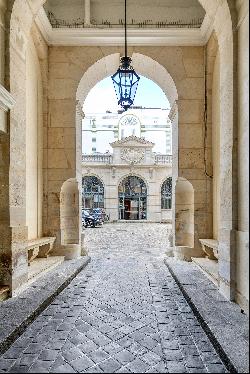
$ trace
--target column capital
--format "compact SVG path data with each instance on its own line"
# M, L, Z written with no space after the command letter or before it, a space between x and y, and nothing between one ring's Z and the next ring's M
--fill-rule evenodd
M0 0L0 26L3 27L5 26L5 14L7 10L7 0Z
M170 110L169 117L170 121L173 122L178 112L178 100L176 100L173 104Z
M85 117L85 113L83 111L82 106L79 100L77 100L76 103L76 110L77 116L78 114L81 118L82 119L86 118Z

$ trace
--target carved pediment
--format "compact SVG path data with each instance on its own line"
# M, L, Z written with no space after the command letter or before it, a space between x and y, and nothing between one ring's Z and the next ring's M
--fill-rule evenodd
M129 137L119 140L110 144L113 148L122 147L126 147L131 148L135 147L140 148L153 148L155 144L146 140L147 139L137 137L135 136L129 136Z
M132 165L137 164L144 160L145 152L143 149L139 148L123 148L121 152L121 159Z

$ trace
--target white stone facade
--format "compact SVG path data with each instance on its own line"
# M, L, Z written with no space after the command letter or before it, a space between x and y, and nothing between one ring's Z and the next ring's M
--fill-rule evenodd
M88 176L95 176L100 179L104 187L104 207L111 221L117 221L121 218L119 215L119 206L118 189L121 182L129 176L135 176L140 178L145 182L147 189L147 220L153 222L159 222L166 221L171 222L172 218L172 210L161 209L161 189L164 182L167 178L172 177L172 155L158 155L153 152L154 144L142 138L138 138L134 136L131 136L111 144L113 151L113 155L107 155L83 156L82 173L83 177Z

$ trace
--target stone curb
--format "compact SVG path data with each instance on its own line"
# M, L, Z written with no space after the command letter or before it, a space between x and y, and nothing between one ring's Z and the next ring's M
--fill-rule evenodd
M246 351L242 359L232 359L229 355L229 351L230 343L233 342L229 339L225 339L225 336L217 332L217 326L211 322L206 321L208 316L201 307L202 303L201 299L201 305L194 299L192 293L189 289L188 286L192 285L192 281L194 282L193 284L198 284L197 279L193 280L191 271L189 275L189 280L186 285L181 278L177 266L175 268L173 261L166 259L165 258L164 262L190 306L197 319L211 342L222 361L230 373L248 373L248 355ZM208 284L208 281L212 286L211 290L213 287L220 296L219 292L212 283L212 282L206 278L199 269L194 269L199 271L201 276L204 280L204 284ZM234 334L235 338L238 335L236 330L236 326L231 325L230 327L235 330ZM223 304L233 305L234 303L225 300ZM247 317L242 315L236 318L242 317L247 320ZM222 327L225 322L223 321L217 321L220 322ZM242 337L238 338L243 341ZM217 315L216 310L214 315ZM201 286L201 292L203 291ZM239 351L241 348L239 345ZM235 304L236 308L238 306ZM233 354L233 347L232 352ZM244 321L246 323L248 322Z
M0 355L6 352L10 347L23 333L27 328L51 303L91 261L91 257L85 257L80 259L70 261L66 261L33 283L24 291L18 296L14 298L6 300L0 304Z

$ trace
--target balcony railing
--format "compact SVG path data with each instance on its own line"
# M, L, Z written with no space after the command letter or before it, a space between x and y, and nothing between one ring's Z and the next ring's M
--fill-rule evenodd
M108 164L112 164L113 162L113 156L111 155L83 155L82 158L82 162L85 163L97 163Z
M82 158L82 162L85 164L93 163L100 164L113 164L113 156L111 155L99 154L101 155L83 155ZM158 165L171 165L172 163L172 155L155 155L155 164Z
M172 155L156 155L155 158L155 164L164 164L162 165L168 164L172 164Z

